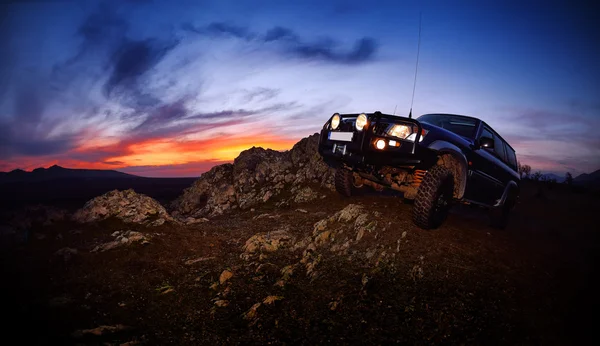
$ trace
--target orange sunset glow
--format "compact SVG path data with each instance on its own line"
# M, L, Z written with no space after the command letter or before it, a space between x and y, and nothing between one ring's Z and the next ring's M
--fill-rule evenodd
M244 150L254 147L262 147L280 151L289 150L299 139L290 139L267 134L258 136L225 136L205 140L189 141L180 141L168 139L154 139L131 143L112 143L106 140L98 139L74 150L71 154L85 155L97 151L121 152L119 154L102 157L98 162L89 162L76 160L68 158L62 159L39 160L28 158L22 159L24 169L29 170L39 167L49 167L53 165L60 165L72 168L103 169L119 169L134 166L145 166L160 167L165 166L174 167L172 174L182 176L196 176L203 172L197 170L198 164L206 163L209 165L201 165L205 171L212 163L231 162ZM111 144L107 145L96 146L92 144Z

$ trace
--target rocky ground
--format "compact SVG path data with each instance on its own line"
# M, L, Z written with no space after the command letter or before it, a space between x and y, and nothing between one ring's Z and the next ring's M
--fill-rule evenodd
M445 224L435 231L421 231L410 222L411 206L395 195L368 193L347 200L330 191L329 173L312 154L309 138L301 147L304 153L294 159L294 151L283 153L255 149L232 164L213 168L166 209L150 198L131 191L111 192L92 200L73 214L40 206L6 215L2 230L2 288L5 340L18 340L19 344L81 344L85 345L242 344L580 344L591 334L592 320L586 318L597 302L594 265L598 247L596 216L600 203L596 195L574 193L561 187L541 192L536 186L526 185L509 227L502 231L490 228L484 213L469 207L456 207Z

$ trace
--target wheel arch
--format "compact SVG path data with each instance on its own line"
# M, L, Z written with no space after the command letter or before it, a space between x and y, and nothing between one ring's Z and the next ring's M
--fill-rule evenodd
M467 176L468 170L467 160L459 147L447 141L437 140L430 144L428 148L437 152L438 157L443 165L452 171L454 178L454 197L458 199L462 198L466 189Z

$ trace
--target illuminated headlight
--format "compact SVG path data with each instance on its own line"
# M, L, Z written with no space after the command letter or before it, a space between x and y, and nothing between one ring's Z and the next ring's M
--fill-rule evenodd
M381 139L378 139L375 143L376 148L380 150L381 150L385 149L386 145L386 144L385 140Z
M389 135L402 139L407 139L408 136L411 135L412 131L411 127L404 125L394 125L388 132Z
M367 117L365 114L361 114L357 117L355 125L357 130L360 131L362 131L364 127L367 123Z
M337 129L340 123L340 116L337 114L335 114L332 118L331 123L331 127L333 130Z
M415 127L410 126L406 125L397 124L392 126L392 127L388 129L387 134L398 138L414 142L416 138L417 131ZM422 141L424 137L428 131L423 129L419 141Z

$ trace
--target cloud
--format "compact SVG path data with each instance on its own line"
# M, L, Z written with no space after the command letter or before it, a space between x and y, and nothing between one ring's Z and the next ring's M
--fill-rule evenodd
M245 27L237 26L229 23L221 22L214 22L204 27L196 27L189 23L184 23L182 26L183 30L203 35L206 35L216 37L233 37L245 40L252 40L256 35L252 33Z
M554 110L536 109L513 109L505 119L511 130L504 137L516 150L519 159L537 169L546 171L561 172L569 171L578 173L593 171L600 167L600 138L596 134L596 129L600 127L600 119L596 116L584 115L580 112L563 112ZM580 105L569 102L569 106L584 108ZM594 111L593 105L587 105L586 110Z
M243 103L249 103L253 101L264 102L272 99L276 97L280 94L281 90L277 89L267 88L261 87L247 92L243 99Z
M13 90L13 111L15 116L8 118L0 118L0 159L8 159L16 155L39 156L49 155L66 151L75 146L77 137L73 134L66 134L57 139L47 135L59 124L44 119L44 114L49 95L44 92L45 84L24 83Z
M264 34L257 34L252 32L247 28L221 22L213 22L204 27L196 27L189 23L183 24L182 30L202 35L217 37L221 36L226 37L232 37L246 41L267 44L278 44L282 53L290 57L308 60L318 60L335 63L346 64L357 64L369 62L374 59L378 49L378 45L375 39L366 37L358 39L351 50L341 50L337 48L339 45L338 41L330 37L324 37L317 41L309 42L303 39L291 29L286 27L278 26L271 28Z
M204 161L164 166L149 165L143 166L134 166L121 168L119 171L125 172L130 174L139 175L146 177L197 177L209 170L214 166L226 163L231 163L231 160L224 161L220 160L207 160Z
M114 91L124 92L128 90L135 90L139 88L138 83L139 78L156 66L168 52L177 46L178 42L174 40L165 42L161 42L155 39L149 39L142 41L124 41L117 50L113 56L113 63L111 75L104 86L104 90L107 97L110 97Z

